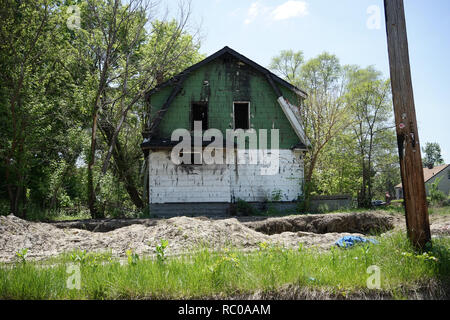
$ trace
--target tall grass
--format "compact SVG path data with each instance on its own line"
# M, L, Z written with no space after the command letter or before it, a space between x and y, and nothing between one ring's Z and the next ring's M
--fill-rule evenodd
M0 299L138 299L151 298L155 299L225 297L247 294L260 290L264 292L275 291L288 284L311 289L324 289L341 292L368 291L366 283L368 277L367 268L372 265L377 265L381 272L381 289L394 295L417 289L428 282L437 281L448 287L450 274L450 242L448 238L436 239L432 250L424 255L413 250L404 234L397 233L388 237L379 238L380 245L359 246L349 249L334 248L329 251L299 248L294 250L271 246L265 243L260 244L259 250L247 253L231 248L216 253L206 248L200 248L191 254L162 260L145 257L131 260L127 263L112 259L110 255L86 254L66 254L51 262L21 262L14 265L0 265ZM71 275L65 272L69 263L78 263L81 273L81 289L68 289L66 285L67 278Z

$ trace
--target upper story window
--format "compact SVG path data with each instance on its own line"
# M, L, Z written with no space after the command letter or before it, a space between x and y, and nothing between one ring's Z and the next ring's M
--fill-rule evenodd
M250 102L234 102L233 105L234 127L235 131L237 129L242 129L246 130L250 129Z
M205 102L195 102L197 103L192 103L191 110L191 130L194 130L194 121L201 121L202 123L202 130L204 131L208 129L208 104Z

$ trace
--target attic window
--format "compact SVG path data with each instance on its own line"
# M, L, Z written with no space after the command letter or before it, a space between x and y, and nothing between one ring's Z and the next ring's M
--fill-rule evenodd
M192 110L191 108L192 115L191 120L192 118L191 125L191 130L194 130L194 121L201 121L202 123L202 130L207 130L208 128L208 104L206 103L192 103Z
M248 102L234 102L233 105L234 125L234 129L242 129L246 130L250 129L250 103Z

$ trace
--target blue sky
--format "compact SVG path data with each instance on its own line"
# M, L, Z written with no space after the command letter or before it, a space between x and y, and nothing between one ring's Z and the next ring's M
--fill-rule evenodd
M303 50L306 59L313 57L324 51L337 54L342 64L356 64L364 67L372 65L389 77L389 71L383 0L238 0L192 0L193 17L195 22L201 23L203 36L201 51L208 55L226 46L231 47L256 62L267 67L272 57L284 49ZM450 163L450 34L450 0L405 0L405 6L414 91L420 138L423 146L427 142L438 142L441 146L443 156L446 163ZM377 28L377 10L380 14L379 28Z

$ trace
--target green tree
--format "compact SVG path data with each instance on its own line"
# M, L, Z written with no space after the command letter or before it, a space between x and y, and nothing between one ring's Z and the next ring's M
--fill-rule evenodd
M432 204L434 205L438 205L446 199L446 195L441 191L439 189L439 185L443 177L437 177L433 183L431 183L429 194L430 194Z
M88 204L92 217L100 217L105 214L98 201L105 203L108 199L101 190L112 159L115 165L114 170L129 196L134 206L138 208L144 207L139 169L135 165L141 163L142 153L138 148L146 119L144 101L145 93L174 71L200 56L198 52L199 44L196 38L187 32L187 24L190 17L189 3L183 3L178 19L167 22L153 19L156 2L148 0L115 1L89 0L84 3L81 8L82 27L74 41L74 45L83 49L82 54L90 73L84 84L86 95L90 97L89 108L92 114L91 143L88 159ZM99 129L101 136L96 133Z
M362 180L358 196L358 202L360 207L370 207L373 195L373 179L376 174L375 165L382 155L382 151L387 147L391 151L395 141L392 131L394 127L393 122L393 115L390 94L390 82L381 78L381 73L370 67L363 69L356 67L349 68L349 75L348 92L346 96L347 102L351 109L353 119L351 128L357 143L358 157L360 164Z
M302 51L295 52L292 50L282 50L279 55L272 58L269 68L292 83L298 82L300 77L301 67L304 62L304 55Z
M163 80L202 58L196 32L190 33L187 26L190 14L189 3L184 3L179 18L169 22L155 20L149 13L155 14L156 2L140 0L123 1L113 0L66 1L52 0L24 1L2 0L0 14L2 21L0 25L0 116L2 120L0 127L0 171L1 177L0 200L8 200L10 212L25 217L26 207L54 208L90 203L94 209L93 216L99 216L95 210L103 214L103 208L97 204L113 198L118 202L135 207L143 207L141 180L144 180L143 155L139 147L142 139L141 133L146 126L147 108L144 97L146 91L155 86L161 76ZM68 21L74 10L68 10L70 5L77 5L81 14L81 28L69 28ZM81 184L90 188L81 189Z
M75 155L66 151L70 143L78 144L77 139L71 139L72 135L67 135L68 127L77 132L82 127L83 115L73 94L73 86L81 72L70 72L70 64L74 51L66 45L71 33L65 27L65 7L60 1L52 0L23 1L3 0L0 13L0 66L1 70L0 101L0 114L2 118L0 156L2 160L2 172L10 205L9 212L25 217L25 205L29 199L42 195L42 203L46 198L42 192L49 183L50 175L47 168L53 163L61 161L70 161Z
M444 164L444 161L441 155L441 149L439 144L437 143L431 143L427 142L425 146L422 150L425 156L424 155L423 162L423 166L426 167L431 168Z
M293 51L286 51L274 58L270 68L308 92L308 97L300 109L301 119L311 146L305 157L305 172L306 200L310 194L350 194L358 197L360 206L370 206L372 196L384 196L385 192L394 193L394 186L400 181L391 103L389 81L382 79L382 75L372 67L364 68L357 66L341 66L337 57L327 52L302 64L303 55L295 57Z
M300 110L301 118L305 128L306 135L311 143L311 147L307 153L305 159L305 193L308 204L309 195L313 191L315 182L313 180L315 169L320 160L322 154L331 141L343 131L350 123L348 108L343 97L345 92L346 78L345 69L341 66L337 57L325 52L314 58L307 61L301 68L299 85L308 92L309 96Z
M341 194L348 194L356 197L361 182L360 169L357 161L358 155L357 154L356 141L351 131L347 129L336 135L324 149L316 166L316 169L313 174L314 188L318 194L332 195Z

